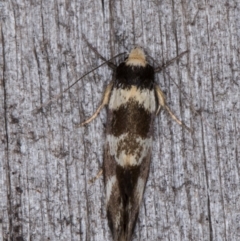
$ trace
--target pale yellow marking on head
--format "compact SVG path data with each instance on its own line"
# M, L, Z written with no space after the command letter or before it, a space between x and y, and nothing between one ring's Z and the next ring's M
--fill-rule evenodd
M144 53L142 49L138 47L136 48L134 48L130 53L126 61L126 65L135 66L140 66L145 67L147 63L145 54Z

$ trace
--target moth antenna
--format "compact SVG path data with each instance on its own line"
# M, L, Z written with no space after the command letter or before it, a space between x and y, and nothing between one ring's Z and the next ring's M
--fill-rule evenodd
M167 62L168 63L161 65L163 66L157 67L155 70L154 68L154 72L160 72L161 71L170 65L176 60L180 58L185 54L190 51L187 50L183 52L171 60Z
M87 40L85 35L83 33L83 39L91 50L101 59L106 62L111 69L115 70L117 67L114 63L110 62L110 60L105 59L97 50L92 44L87 41L89 40Z
M61 92L53 98L49 100L43 104L39 107L33 110L32 113L35 114L39 113L42 108L46 107L50 104L56 101L57 100L66 92L71 88L79 81L92 72L96 70L105 64L109 61L113 60L113 59L118 57L126 53L124 52L123 52L104 62L90 71L89 71L82 76L78 79L72 84L67 88Z
M113 86L113 82L111 82L107 87L104 94L103 99L101 104L93 115L88 119L82 123L77 125L77 127L80 127L85 125L89 123L97 117L97 116L100 112L103 107L108 104L110 96L111 91Z

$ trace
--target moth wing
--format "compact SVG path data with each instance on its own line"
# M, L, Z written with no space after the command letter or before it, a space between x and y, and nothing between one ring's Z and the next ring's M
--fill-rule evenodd
M151 149L149 148L148 152L146 152L142 162L140 165L133 166L126 169L120 166L116 161L114 157L110 153L110 146L108 146L112 144L107 142L105 148L104 173L105 184L106 190L107 212L108 221L113 237L113 241L130 241L134 230L139 211L146 183L148 177L151 155Z

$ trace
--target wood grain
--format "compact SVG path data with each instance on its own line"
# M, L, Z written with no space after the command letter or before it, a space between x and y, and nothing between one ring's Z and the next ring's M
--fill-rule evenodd
M190 50L187 54L156 76L156 80L164 91L167 103L176 115L194 130L192 134L174 122L166 111L162 111L155 123L155 131L151 170L133 240L203 241L240 240L240 192L239 183L240 167L239 162L240 126L239 77L240 79L239 52L240 32L239 21L240 5L238 1L213 0L207 1L179 1L175 0L155 1L135 1L131 0L113 1L38 1L0 1L0 135L0 241L31 241L85 240L90 241L111 240L105 209L105 194L102 177L92 184L88 183L98 172L102 165L106 112L102 111L98 118L86 127L76 129L76 124L82 122L96 110L101 100L103 91L112 78L112 71L106 64L83 79L60 99L35 115L32 111L62 91L82 75L103 62L89 48L82 37L83 33L90 43L107 59L121 52L131 50L132 46L141 45L150 57L148 61L156 67L172 59L185 50ZM123 60L119 57L116 62Z

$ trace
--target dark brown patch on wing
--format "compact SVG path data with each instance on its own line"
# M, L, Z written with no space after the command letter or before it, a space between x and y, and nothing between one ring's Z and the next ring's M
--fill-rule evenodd
M114 184L111 196L109 201L107 204L107 214L108 222L109 226L114 238L114 240L119 240L119 239L115 237L119 237L122 231L123 223L123 211L122 202L119 189L117 183L116 186Z
M123 206L126 207L127 203L129 203L134 197L134 190L136 186L138 179L140 175L140 166L129 166L126 168L121 167L123 166L117 165L116 168L116 176L118 181L119 187L121 194L123 202Z
M116 169L117 163L114 157L112 155L111 157L109 144L107 141L105 144L104 156L103 169L104 179L105 187L107 184L107 179L105 178L110 178L115 175L116 175Z
M113 156L110 155L109 146L110 143L106 143L105 151L104 168L105 186L107 181L106 179L112 177L110 176L116 175L117 182L112 189L112 192L108 203L107 204L107 215L109 224L113 237L113 241L119 241L123 237L125 238L121 240L130 241L132 236L138 215L141 200L139 200L139 195L136 188L137 188L138 178L142 178L143 182L146 183L149 171L151 151L146 152L141 165L124 168L118 165L115 160Z
M136 101L132 99L132 100L121 106L116 110L113 110L112 117L112 119L110 129L110 133L117 137L125 133L131 133L137 135L138 135L143 138L146 138L149 132L152 123L151 120L152 114L148 111Z

